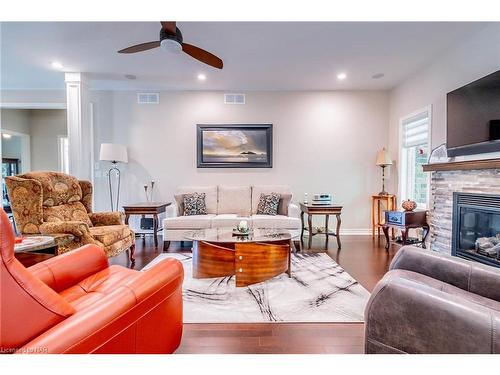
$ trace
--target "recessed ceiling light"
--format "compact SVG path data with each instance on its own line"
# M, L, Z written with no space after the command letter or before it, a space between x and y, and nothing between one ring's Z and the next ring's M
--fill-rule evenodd
M199 73L197 77L198 79L198 80L202 81L206 80L206 75L201 73L200 74Z
M374 74L372 77L372 79L379 79L384 77L386 75L383 73L376 73L378 74Z
M57 69L59 70L64 68L64 66L59 62L55 61L51 63L52 68Z
M9 134L3 133L2 136L4 139L9 139L13 136L10 134Z
M340 73L337 75L337 79L339 80L343 80L347 78L347 77L346 73Z

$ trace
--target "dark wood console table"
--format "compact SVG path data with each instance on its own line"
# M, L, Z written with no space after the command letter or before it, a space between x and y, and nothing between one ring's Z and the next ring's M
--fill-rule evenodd
M341 223L341 214L342 206L336 204L322 205L314 205L308 202L308 204L300 202L302 230L301 231L301 245L303 242L304 231L307 230L308 234L308 248L310 249L312 245L312 237L317 234L325 234L327 242L329 236L333 236L337 238L338 249L341 250L341 243L339 234ZM325 232L314 232L312 228L312 219L313 215L325 215ZM329 215L335 215L337 220L336 232L330 232L328 227L329 225ZM308 216L308 227L305 229L304 216L306 213Z
M429 232L429 226L426 219L427 211L423 210L417 211L385 211L385 223L383 226L383 230L386 240L385 250L388 250L390 246L389 228L398 229L401 231L402 245L408 244L408 233L409 229L422 228L424 231L422 241L415 242L421 244L424 249L426 248L425 242Z
M154 242L156 249L158 246L158 241L157 237L158 227L158 214L165 212L167 206L171 204L170 202L142 202L144 203L139 203L128 205L123 206L125 214L125 224L129 225L128 224L130 215L142 215L140 216L149 215L153 215L153 226Z

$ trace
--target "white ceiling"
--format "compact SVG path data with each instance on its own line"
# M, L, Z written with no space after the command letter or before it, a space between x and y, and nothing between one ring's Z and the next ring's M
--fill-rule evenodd
M1 24L1 83L3 89L51 89L64 87L64 74L51 68L51 61L61 61L67 70L89 73L91 87L97 89L161 89L184 90L325 90L348 89L390 89L429 63L446 49L458 44L462 39L484 27L486 23L462 22L458 23L320 22L178 22L185 41L210 51L224 60L224 70L218 70L205 65L184 54L177 55L158 49L130 55L120 54L115 52L130 45L158 39L160 24L152 22L42 22L18 22ZM348 78L341 82L336 79L338 72L347 72ZM208 79L201 83L196 77L200 73L205 73ZM125 79L126 73L137 76L136 80ZM380 80L371 77L378 73L386 74Z

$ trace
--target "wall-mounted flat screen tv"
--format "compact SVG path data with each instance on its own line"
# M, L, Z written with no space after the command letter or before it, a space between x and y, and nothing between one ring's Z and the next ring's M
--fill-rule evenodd
M468 155L500 151L500 70L446 94L447 96L447 144L448 156Z

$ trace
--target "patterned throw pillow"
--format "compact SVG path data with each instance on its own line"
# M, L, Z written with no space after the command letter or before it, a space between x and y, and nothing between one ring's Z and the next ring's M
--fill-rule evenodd
M199 215L207 215L205 200L205 193L193 193L191 194L184 194L184 216Z
M262 193L260 196L259 202L257 210L257 214L270 215L274 216L278 214L278 208L280 200L280 194L275 193L267 194Z

